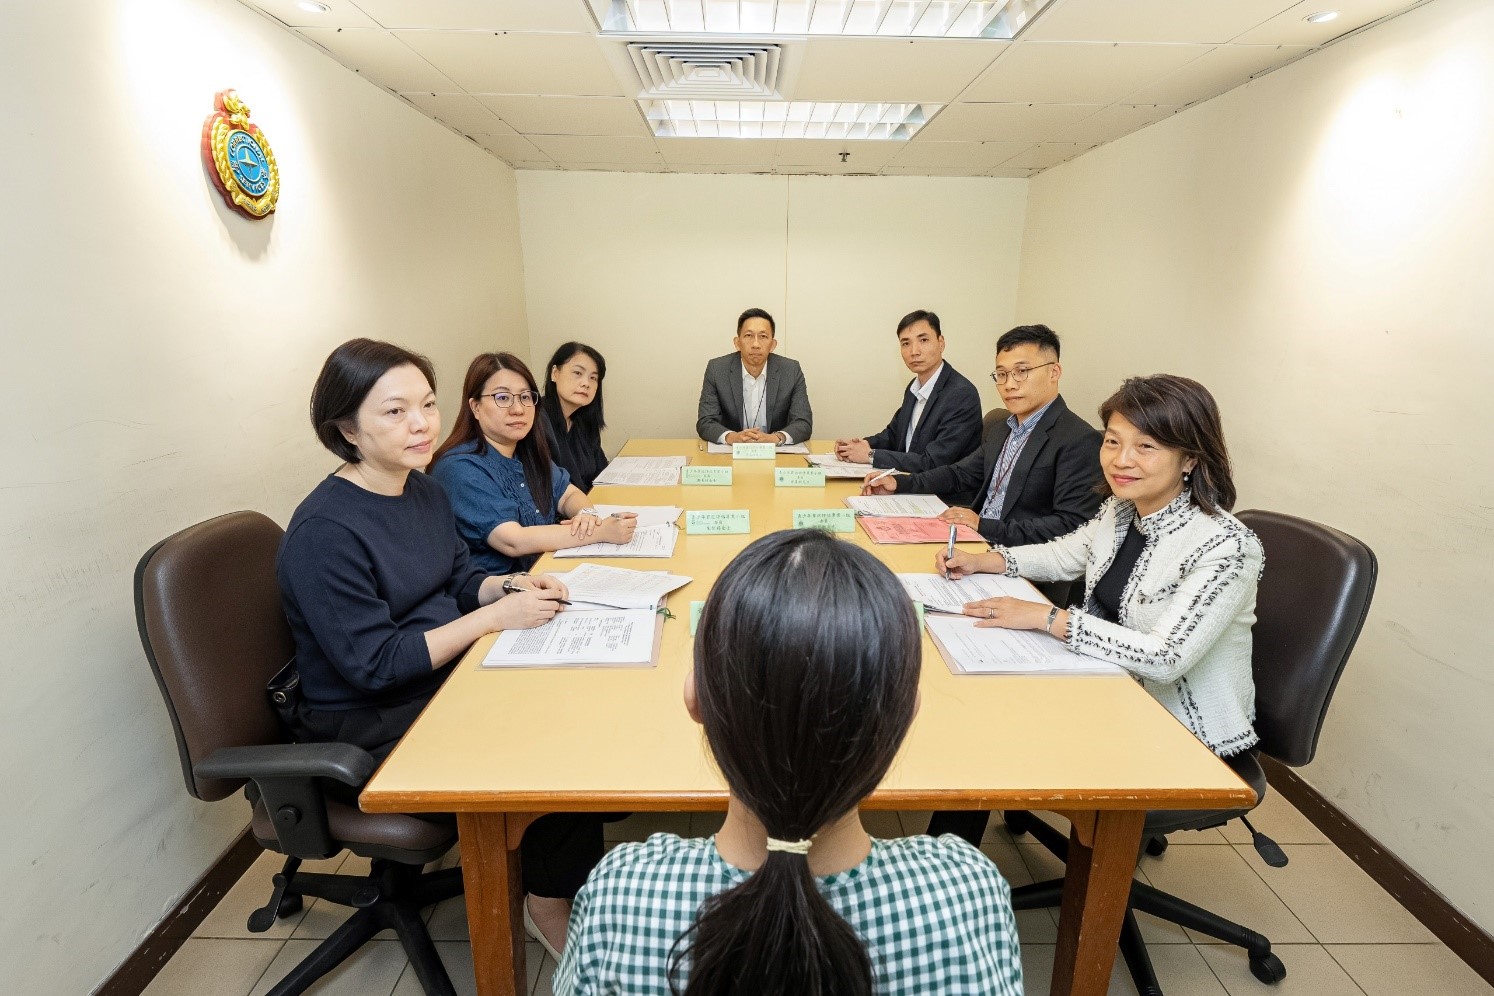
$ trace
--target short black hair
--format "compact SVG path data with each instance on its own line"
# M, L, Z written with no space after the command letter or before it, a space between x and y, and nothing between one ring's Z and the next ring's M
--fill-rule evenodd
M310 401L310 418L316 434L325 447L345 462L355 464L362 460L355 446L346 439L342 430L350 422L356 423L358 409L379 379L392 368L412 364L423 374L433 392L437 388L432 363L427 357L387 342L358 337L344 343L329 355L314 385Z
M916 310L906 315L899 321L896 332L899 336L908 327L921 321L928 323L938 336L942 338L942 331L938 315L932 311L922 310Z
M1056 358L1060 358L1060 343L1058 335L1045 324L1016 326L998 338L995 352L1000 353L1024 344L1031 343L1042 349L1051 350Z
M767 321L774 336L776 337L776 324L772 316L766 310L758 308L750 308L741 313L738 319L736 327L739 334L742 327L747 320L755 318L763 319Z

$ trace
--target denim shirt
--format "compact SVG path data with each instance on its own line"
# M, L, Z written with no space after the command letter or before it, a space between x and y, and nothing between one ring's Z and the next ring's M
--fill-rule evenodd
M455 514L458 532L469 548L473 565L489 573L500 574L527 570L539 556L509 557L490 547L488 537L494 528L506 522L515 522L524 527L553 524L557 521L558 503L570 484L570 474L554 462L551 467L552 497L549 514L541 513L530 493L520 459L503 456L494 446L475 441L455 448L443 456L431 472L446 490ZM484 448L482 453L475 452L480 444Z

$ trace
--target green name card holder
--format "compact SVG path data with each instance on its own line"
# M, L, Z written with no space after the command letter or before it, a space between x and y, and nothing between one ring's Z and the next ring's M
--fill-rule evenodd
M925 609L924 604L920 601L914 601L917 618L917 624L921 630L924 625L924 615ZM696 616L692 616L691 631L693 637ZM704 603L700 603L702 607Z
M775 487L824 487L826 482L824 469L811 467L795 468L781 468L775 468Z
M690 602L690 610L689 631L692 638L696 635L697 628L699 623L700 617L705 604L704 600L698 600Z
M686 534L746 534L750 532L750 520L748 510L708 510L704 511L686 511Z
M810 528L822 529L835 533L852 533L856 531L856 515L851 509L800 509L793 512L793 529Z
M776 445L772 443L733 443L732 448L732 459L759 459L771 460L776 458Z
M719 485L730 486L733 482L733 468L729 466L723 466L699 465L682 467L681 478L681 485Z

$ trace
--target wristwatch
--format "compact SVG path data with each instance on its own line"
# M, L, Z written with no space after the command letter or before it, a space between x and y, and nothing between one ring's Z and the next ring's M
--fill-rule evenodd
M502 584L502 590L505 594L509 594L528 590L514 583L518 578L530 576L528 572L519 572L505 578Z
M1050 633L1059 611L1058 607L1055 605L1050 608L1044 629Z

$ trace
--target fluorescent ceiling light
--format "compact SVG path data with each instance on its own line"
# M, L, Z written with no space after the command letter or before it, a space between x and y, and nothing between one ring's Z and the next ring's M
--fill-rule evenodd
M1317 24L1326 23L1335 20L1339 15L1339 11L1329 10L1314 13L1309 15L1303 19L1307 22Z
M297 6L302 10L309 13L327 13L330 9L329 5L313 0L299 0Z
M656 136L783 139L904 140L911 138L942 105L931 104L736 100L643 100L639 101Z
M606 33L625 33L719 35L847 35L854 36L981 38L1009 39L1015 37L1052 0L590 0Z

